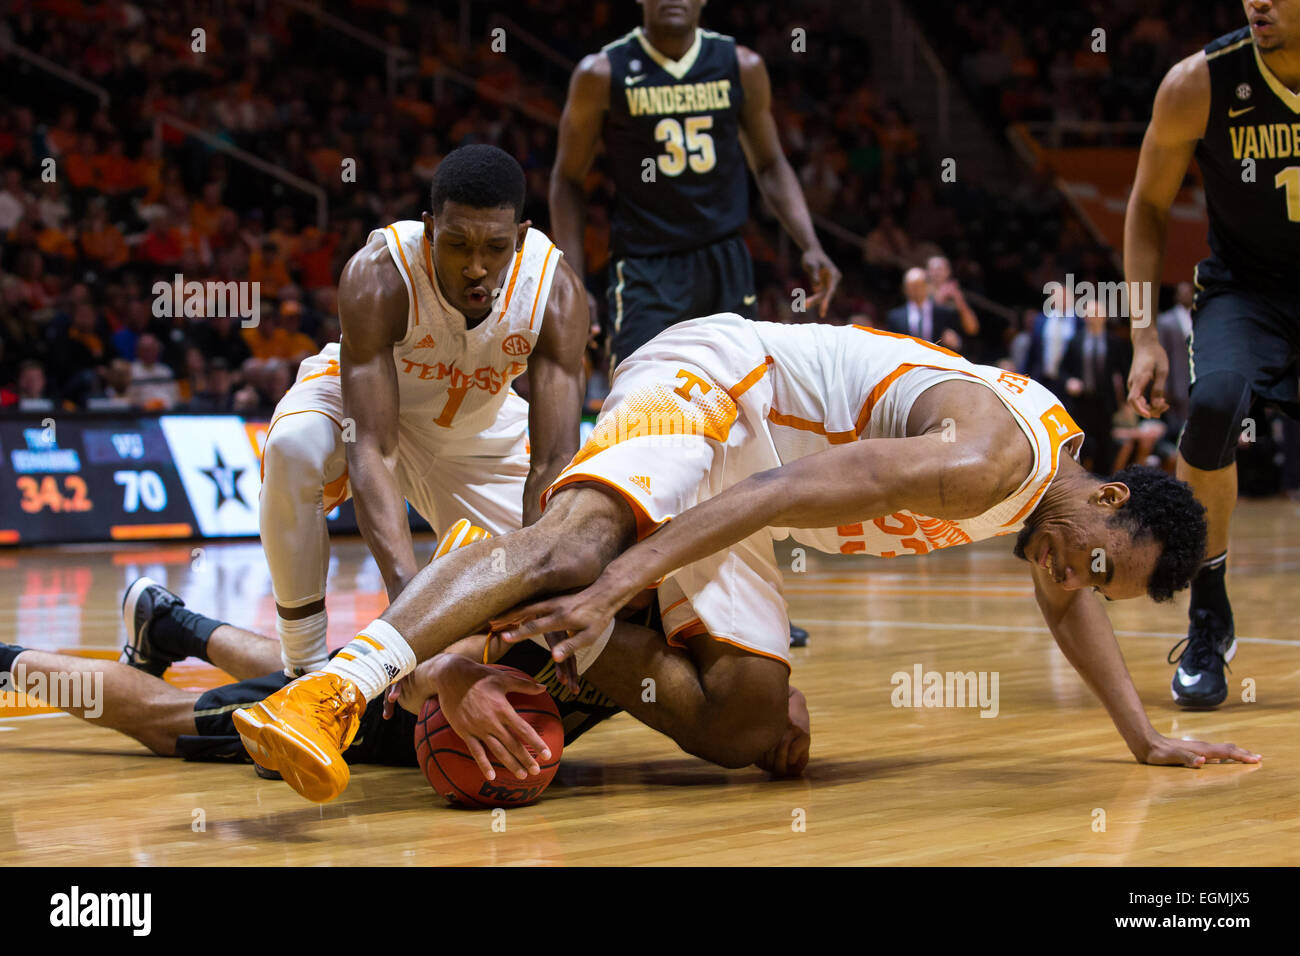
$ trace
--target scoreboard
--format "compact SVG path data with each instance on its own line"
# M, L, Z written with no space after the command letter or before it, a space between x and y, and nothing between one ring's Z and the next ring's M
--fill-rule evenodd
M75 416L60 414L0 418L0 545L257 536L262 453L269 422L235 415ZM350 500L327 515L330 533L358 530ZM584 444L593 429L594 416L587 415L579 428ZM422 517L407 507L413 530L429 530Z
M182 538L257 536L261 454L268 423L233 415L86 417L56 416L0 419L0 544L20 544ZM356 531L350 502L330 514L331 530Z

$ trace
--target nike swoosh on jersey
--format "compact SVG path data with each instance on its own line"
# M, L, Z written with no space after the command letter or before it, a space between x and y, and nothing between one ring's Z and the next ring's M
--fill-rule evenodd
M1178 679L1180 684L1185 687L1193 686L1199 682L1203 676L1201 673L1194 676L1188 674L1181 668L1178 669Z
M630 86L635 85L645 78L645 75L642 75L634 77L630 76L625 77L625 85Z
M754 303L756 300L756 295L750 295L743 297L743 304L748 305Z
M1254 106L1237 109L1229 109L1228 114L1229 118L1234 118L1257 108Z

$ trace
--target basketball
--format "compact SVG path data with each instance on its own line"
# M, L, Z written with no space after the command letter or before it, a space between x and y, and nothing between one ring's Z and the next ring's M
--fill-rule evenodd
M534 803L551 783L559 764L563 747L563 729L558 710L548 693L533 695L512 693L506 698L524 720L533 727L551 750L551 761L541 765L539 774L520 781L494 759L491 764L497 772L497 780L490 781L485 778L462 738L450 727L442 713L436 697L428 698L423 707L415 727L415 743L418 762L432 788L453 804L473 808L518 807ZM501 665L493 665L526 680L532 679L517 669Z

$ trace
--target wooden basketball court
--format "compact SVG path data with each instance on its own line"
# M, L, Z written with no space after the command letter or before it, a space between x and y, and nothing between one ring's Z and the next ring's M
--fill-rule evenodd
M1235 742L1265 755L1262 766L1208 765L1199 771L1139 766L1041 624L1025 570L1004 540L898 561L808 556L807 571L787 573L791 618L813 632L811 646L794 652L794 683L807 694L812 720L812 760L802 780L770 782L759 770L725 771L696 760L623 714L596 728L566 752L556 781L539 804L494 815L443 806L416 770L357 766L345 795L325 807L307 803L281 783L256 778L250 767L187 763L154 757L133 741L69 716L21 712L10 694L0 712L0 862L6 865L479 864L899 864L1271 865L1300 863L1300 761L1299 506L1277 500L1241 503L1235 524L1230 576L1240 642L1226 704L1216 712L1182 713L1171 700L1166 652L1185 632L1185 599L1165 607L1138 600L1107 606L1148 713L1161 733ZM7 623L2 640L34 648L114 656L124 640L118 605L126 583L141 573L156 577L202 611L262 632L274 626L269 580L259 545L254 542L192 546L101 546L0 552L0 614ZM331 645L336 647L383 608L382 585L359 539L336 541L330 583ZM894 674L913 674L920 671L997 673L997 716L982 718L980 707L894 707ZM208 687L224 678L214 668L191 661L172 668L167 679L183 687Z

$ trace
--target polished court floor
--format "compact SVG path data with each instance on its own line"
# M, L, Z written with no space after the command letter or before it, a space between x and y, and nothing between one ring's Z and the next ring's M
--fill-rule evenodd
M1277 500L1240 505L1228 572L1240 639L1228 703L1215 712L1183 713L1170 700L1165 652L1184 633L1185 599L1165 607L1138 600L1107 607L1153 725L1167 735L1231 741L1264 754L1261 766L1209 765L1199 771L1139 766L1038 619L1026 571L1002 541L891 561L809 555L806 570L787 573L791 618L813 632L811 646L794 651L793 683L807 694L812 720L812 762L801 780L771 781L757 769L726 771L694 759L624 714L608 721L566 750L556 782L538 804L493 815L444 807L416 770L358 766L346 794L328 806L309 805L281 783L258 779L249 767L196 764L154 757L134 741L70 717L41 712L11 693L0 701L0 864L77 865L186 864L550 864L1237 865L1300 864L1300 538L1300 506ZM0 640L41 649L112 655L124 640L118 606L125 584L142 572L163 581L204 612L263 632L272 626L273 608L265 565L256 542L197 546L120 545L0 552ZM384 607L381 583L358 538L336 541L330 589L331 644L341 643ZM896 675L926 671L997 674L996 716L982 717L980 707L895 707ZM213 667L188 661L168 672L172 683L201 689L223 680Z

